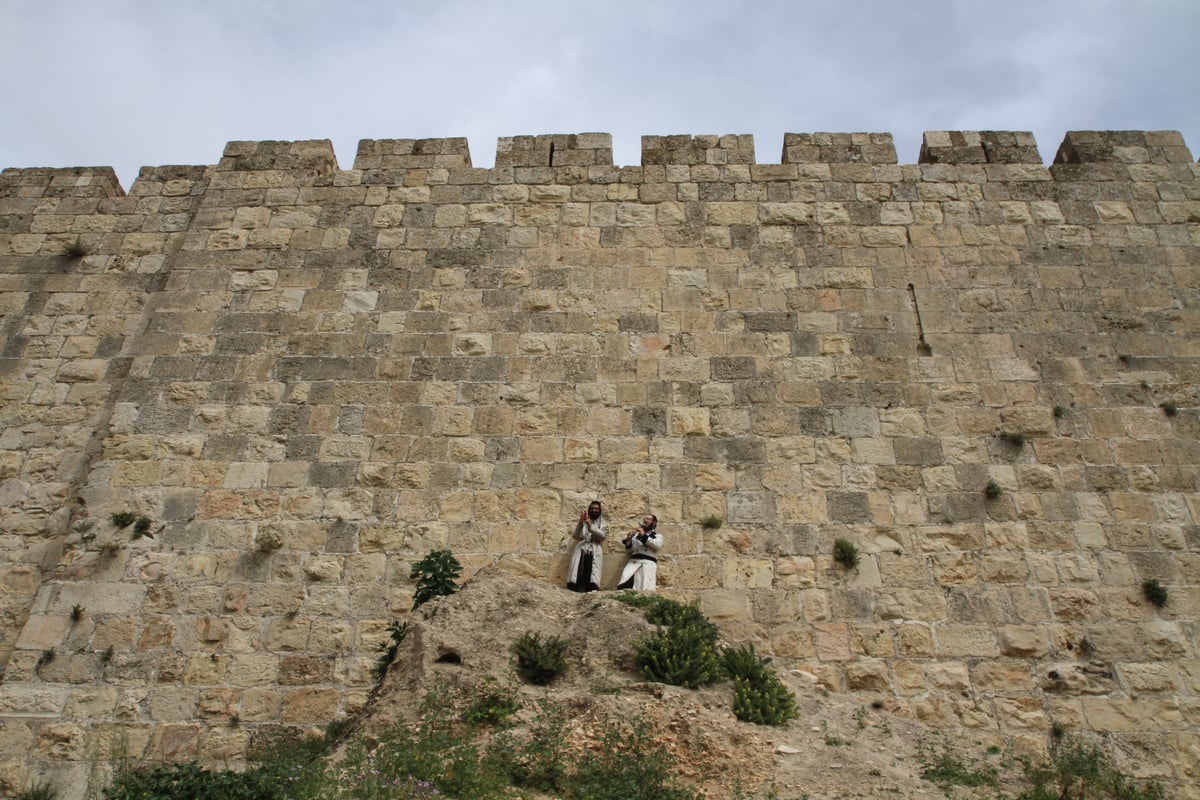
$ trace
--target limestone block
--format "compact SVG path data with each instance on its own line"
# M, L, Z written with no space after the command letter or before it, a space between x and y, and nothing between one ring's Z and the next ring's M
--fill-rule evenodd
M990 628L984 626L949 623L942 623L934 627L937 652L940 657L994 657L1001 654L996 637Z
M822 661L845 661L851 658L849 648L848 627L843 623L815 623L813 627L816 653L817 658Z
M886 662L870 659L847 663L844 668L844 673L847 689L854 691L888 692L892 691L892 684Z
M334 689L300 689L283 694L280 716L282 721L289 723L315 723L326 722L334 718L337 712L338 694Z
M72 626L70 618L67 614L58 615L32 614L22 629L16 644L16 648L41 651L55 648L62 643L66 635Z

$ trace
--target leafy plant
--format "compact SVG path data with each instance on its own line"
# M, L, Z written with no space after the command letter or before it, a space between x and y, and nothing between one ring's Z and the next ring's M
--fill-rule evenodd
M70 613L70 619L72 623L76 623L82 620L85 609L81 604L74 604Z
M990 478L984 489L984 495L989 500L995 500L1000 498L1004 492L1003 487L993 479Z
M1065 407L1059 405L1053 406L1053 416L1057 419L1061 419L1065 417L1067 413Z
M461 573L461 565L453 556L449 550L435 550L413 565L409 578L416 581L413 610L436 597L450 595L457 591L456 580Z
M47 648L41 651L35 665L35 671L54 661L56 657L56 650Z
M138 518L135 513L128 511L114 512L110 515L110 520L115 527L123 529L133 523Z
M1157 579L1148 579L1143 582L1142 587L1144 598L1157 608L1162 608L1167 604L1169 597L1167 588L1163 586Z
M704 530L717 530L721 528L723 524L723 520L719 517L715 515L708 515L701 520L701 525Z
M511 716L519 709L520 705L513 691L501 685L493 679L486 678L474 687L473 695L463 714L463 720L471 724L498 724Z
M1162 402L1159 407L1161 408L1167 417L1175 417L1178 413L1178 406L1173 402Z
M547 685L564 672L567 667L565 655L570 643L561 637L548 636L544 639L536 632L525 632L512 644L512 652L516 656L518 672L523 678L537 685Z
M113 557L120 551L121 547L120 543L113 541L105 541L100 544L98 549L101 557L105 559Z
M834 541L833 554L834 561L846 569L852 569L858 566L860 559L858 547L847 539L839 538Z
M373 680L378 684L382 681L395 658L397 652L400 645L404 640L408 632L408 622L402 623L393 619L388 626L389 639L379 644L378 648L382 652L373 670Z
M1025 763L1025 777L1033 786L1018 796L1017 800L1163 800L1166 796L1160 786L1153 782L1140 786L1120 773L1099 749L1070 738L1065 738L1052 747L1049 758L1040 764Z

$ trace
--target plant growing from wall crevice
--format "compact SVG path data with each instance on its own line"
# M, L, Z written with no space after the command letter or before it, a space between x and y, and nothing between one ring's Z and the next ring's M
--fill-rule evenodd
M844 568L848 570L856 568L860 562L860 557L858 547L848 540L843 538L839 538L835 540L833 548L833 560Z
M1145 599L1157 608L1161 609L1167 604L1169 597L1167 588L1160 583L1157 579L1148 579L1143 582L1142 587L1143 595Z

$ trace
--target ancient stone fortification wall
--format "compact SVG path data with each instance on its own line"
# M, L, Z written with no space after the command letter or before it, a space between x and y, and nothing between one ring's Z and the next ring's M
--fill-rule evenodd
M927 133L919 164L899 166L889 134L788 134L781 164L756 164L751 137L645 137L642 167L613 167L607 134L502 139L494 169L473 169L464 139L363 141L352 170L339 170L328 142L231 142L218 166L145 169L126 195L109 169L10 169L0 175L0 422L0 781L11 787L36 774L62 773L79 787L108 741L148 758L237 759L262 725L320 725L362 706L386 623L409 608L409 565L432 548L450 547L470 570L496 559L537 580L562 581L570 522L589 499L603 498L616 528L649 509L661 518L669 555L660 571L665 592L699 599L729 633L815 673L833 689L859 692L933 723L1041 743L1053 723L1103 733L1197 798L1200 756L1200 515L1197 375L1200 370L1200 171L1177 133L1070 133L1048 169L1028 133ZM134 539L108 522L120 510L149 516L152 536ZM857 543L862 564L847 572L830 558L835 538ZM1170 602L1158 611L1141 598L1146 578L1167 586ZM616 545L604 565L608 587L621 563ZM77 240L86 255L62 255Z

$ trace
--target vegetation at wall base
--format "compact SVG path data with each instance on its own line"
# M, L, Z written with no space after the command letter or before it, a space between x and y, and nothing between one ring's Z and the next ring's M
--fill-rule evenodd
M430 600L440 596L447 596L457 591L456 580L461 573L461 565L449 550L433 550L422 559L414 564L409 577L416 582L413 607L414 610Z
M1166 795L1157 783L1151 782L1140 784L1122 775L1099 748L1065 735L1052 749L1048 759L1036 764L1025 762L1025 776L1032 787L1018 796L1017 800L1165 800Z
M998 784L999 776L995 768L987 765L974 767L968 766L944 745L941 751L938 755L923 749L925 763L921 774L923 778L947 790L955 786L969 787L994 786Z
M566 671L567 665L565 655L569 645L568 641L556 636L541 637L539 633L526 631L514 643L511 650L517 659L517 670L522 678L537 685L546 686Z

